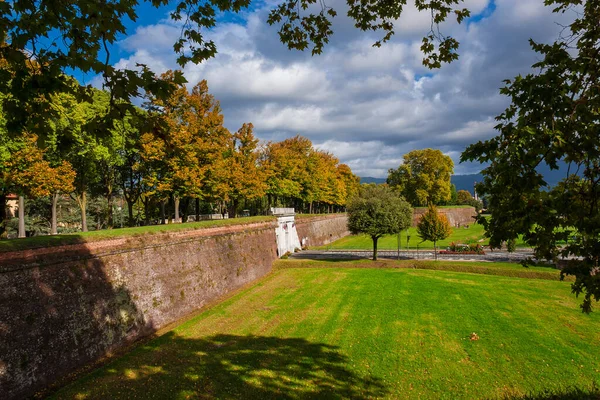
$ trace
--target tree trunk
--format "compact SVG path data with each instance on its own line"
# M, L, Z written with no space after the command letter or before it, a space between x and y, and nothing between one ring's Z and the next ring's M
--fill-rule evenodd
M195 200L195 211L196 221L199 221L200 219L200 200L201 199L197 198Z
M150 225L150 200L148 197L144 197L142 200L144 205L144 222L146 226Z
M437 252L436 241L432 242L434 243L434 260L437 260Z
M57 205L59 197L59 192L52 194L51 201L52 201L51 208L51 230L50 234L53 235L57 235Z
M313 212L313 204L312 200L309 204L309 214L312 214Z
M161 224L163 224L163 226L166 222L165 211L165 199L161 200Z
M239 205L239 201L238 199L234 199L232 202L232 206L229 209L229 218L236 218L237 214L236 216L237 209Z
M83 233L88 231L87 221L86 208L87 204L87 199L86 192L83 192L78 202L80 207L81 213L81 219L82 229Z
M127 203L128 211L128 226L132 227L134 224L133 208L134 204L131 198L129 197L125 197Z
M373 261L376 261L377 259L377 247L378 237L374 236L372 236L373 244Z
M20 195L18 199L18 238L26 238L25 223L24 219L25 215L25 209L24 211L25 204L24 197Z
M7 198L6 194L0 194L0 239L6 239L7 235L6 227L7 219L7 208L6 204Z
M109 191L106 196L107 200L107 228L109 229L113 229L114 227L113 205L113 200L112 191Z
M181 222L187 222L189 213L189 207L191 198L189 197L184 197L180 204L181 218Z
M174 196L174 223L179 223L181 222L179 216L179 209L180 199L178 196Z

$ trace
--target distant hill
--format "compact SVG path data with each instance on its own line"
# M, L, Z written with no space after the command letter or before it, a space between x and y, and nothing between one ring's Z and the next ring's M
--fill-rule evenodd
M474 174L470 175L453 175L451 178L451 182L457 186L457 190L467 190L472 193L473 191L473 184L475 181L479 182L482 178L480 174ZM381 184L386 182L386 178L364 177L360 177L360 184L366 183L370 183Z
M567 176L568 166L564 163L559 163L559 170L552 170L545 164L539 166L537 170L543 175L548 187L554 187L559 182ZM481 174L471 174L467 175L453 175L451 178L451 182L455 185L457 190L468 190L472 195L473 191L474 182L481 182L483 178Z
M455 175L451 176L451 183L455 185L457 191L462 190L466 190L473 194L474 186L474 182L480 182L483 178L481 174L469 174L465 175Z
M360 182L361 184L365 183L366 184L370 183L381 184L386 182L386 178L382 178L366 177L360 177Z
M455 185L457 190L466 190L473 194L474 187L474 183L482 181L483 178L481 174L469 174L465 175L451 175L451 183ZM544 177L549 187L555 186L558 182L566 177L567 173L567 165L563 163L558 170L550 170L550 168L545 165L540 166L538 169ZM385 178L361 177L360 179L360 183L374 183L379 184L387 182Z

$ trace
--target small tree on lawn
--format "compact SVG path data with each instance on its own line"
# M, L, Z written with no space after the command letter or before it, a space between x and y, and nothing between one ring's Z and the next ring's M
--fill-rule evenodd
M417 230L419 235L423 241L432 241L434 244L434 256L437 261L437 241L446 239L452 232L449 222L445 215L439 215L436 208L434 205L430 204L427 211L420 220L417 225Z
M347 208L348 216L348 227L352 234L356 234L363 233L369 235L373 241L373 260L377 260L377 242L380 237L389 234L396 234L410 226L412 217L412 210L409 204L395 192L388 187L383 185L362 185L358 194L349 200Z

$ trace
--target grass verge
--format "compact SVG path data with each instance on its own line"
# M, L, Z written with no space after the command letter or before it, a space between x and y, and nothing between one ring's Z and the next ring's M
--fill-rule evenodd
M538 279L560 281L560 271L552 268L538 267L523 267L521 264L500 262L476 262L454 261L404 260L380 260L376 261L368 260L317 260L290 259L275 261L274 268L280 269L291 268L400 268L436 270L502 276L518 278ZM567 281L574 281L574 277L570 276L564 278Z
M270 216L256 216L218 220L213 220L175 224L144 226L140 227L122 228L84 232L51 236L38 236L20 239L0 240L0 252L5 252L47 247L64 245L85 243L102 240L123 237L148 235L171 232L177 232L227 226L238 225L242 225L261 222L274 221L274 217Z
M473 223L467 227L453 228L452 234L446 239L437 242L438 249L443 249L449 246L452 242L465 244L472 243L478 243L485 247L489 244L489 239L485 237L484 229L482 225ZM352 235L340 239L326 246L314 247L317 249L342 249L365 250L372 250L373 246L372 239L366 235ZM402 231L400 235L400 246L403 251L408 247L413 250L417 248L422 249L434 249L433 242L426 241L422 242L415 227L410 227L407 231ZM398 235L386 235L378 240L378 250L396 250L398 247ZM517 247L528 247L521 239L517 239ZM407 246L407 236L411 237Z

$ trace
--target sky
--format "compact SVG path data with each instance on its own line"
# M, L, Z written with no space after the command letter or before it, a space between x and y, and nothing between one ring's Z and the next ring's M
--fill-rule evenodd
M573 16L555 14L539 0L465 0L464 6L470 9L472 17L460 25L453 22L442 24L442 32L460 41L459 60L433 71L422 66L421 39L430 30L430 16L411 7L409 1L395 27L395 36L379 48L371 46L382 34L360 32L345 15L345 1L329 0L325 3L339 11L333 25L334 35L320 56L288 49L279 40L276 26L271 27L266 22L269 10L276 2L267 0L236 16L223 15L216 27L205 34L217 44L218 56L198 65L186 65L184 74L191 87L204 78L208 81L209 90L220 102L228 129L235 131L245 122L253 122L255 136L264 141L278 141L298 134L309 138L317 148L331 152L360 176L386 177L388 169L398 167L404 154L415 149L438 148L454 160L456 174L476 173L482 168L480 164L459 163L460 154L469 144L495 136L495 118L510 102L499 93L503 80L531 72L531 67L540 57L530 49L528 39L549 44L559 37L561 26ZM134 68L136 63L144 63L157 73L178 68L172 46L180 34L180 27L168 18L168 6L157 9L146 6L138 10L140 18L129 26L129 33L110 50L115 67ZM82 83L99 83L97 77L85 76Z

